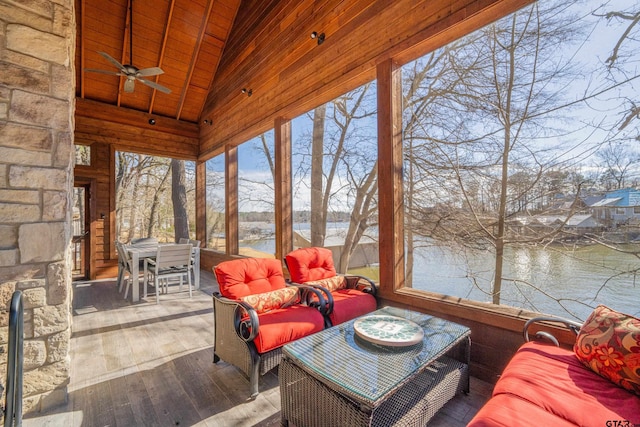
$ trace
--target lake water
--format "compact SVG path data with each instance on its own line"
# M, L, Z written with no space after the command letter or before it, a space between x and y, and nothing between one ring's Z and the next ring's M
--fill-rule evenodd
M640 268L640 260L635 256L618 252L599 245L591 245L571 249L556 246L538 247L507 247L505 251L504 277L501 304L519 307L543 313L584 320L596 305L604 304L614 309L636 316L640 315L640 284L633 273L623 273ZM416 249L415 255L413 288L486 302L492 301L489 294L494 268L494 254L490 251L465 252L447 247L428 245ZM264 239L240 244L263 252L275 253L274 239ZM640 245L629 246L624 249L640 251Z
M501 300L502 304L518 307L549 314L584 320L596 305L605 304L614 309L636 316L640 314L640 288L634 273L622 273L640 268L640 262L635 256L624 254L595 244L574 249L558 247L506 247ZM491 297L488 293L493 276L495 258L491 251L477 251L472 253L431 246L417 249L414 265L414 288L481 301L491 302ZM629 245L627 249L640 249Z

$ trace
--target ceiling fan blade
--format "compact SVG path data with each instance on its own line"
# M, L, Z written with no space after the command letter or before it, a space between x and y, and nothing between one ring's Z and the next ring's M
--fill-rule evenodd
M99 54L101 55L115 66L122 72L126 74L126 70L124 66L122 64L106 53L100 51Z
M135 84L135 80L130 78L127 78L124 83L124 92L129 93L130 93L134 92Z
M159 84L155 83L155 82L140 78L137 78L137 80L148 86L149 86L159 91L168 94L172 93L171 92L171 90Z
M120 76L124 75L122 73L113 71L103 70L99 69L95 69L85 68L84 71L87 72L92 72L110 75Z
M161 68L157 67L149 67L151 68L147 68L138 70L137 75L140 76L153 76L163 74L164 72Z

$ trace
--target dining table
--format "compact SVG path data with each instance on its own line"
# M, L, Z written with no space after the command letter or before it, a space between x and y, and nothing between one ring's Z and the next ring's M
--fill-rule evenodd
M140 270L139 272L140 261L146 258L156 259L158 247L161 245L174 245L177 243L161 243L144 241L139 243L128 245L126 248L131 258L133 283L132 288L132 302L136 302L140 300L139 276ZM195 290L200 288L200 247L193 247L192 250L194 261L193 267L194 271L194 280ZM146 286L146 276L143 280L143 285Z

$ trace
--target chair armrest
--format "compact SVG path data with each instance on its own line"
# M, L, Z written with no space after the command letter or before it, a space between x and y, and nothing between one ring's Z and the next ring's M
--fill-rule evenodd
M333 309L333 298L331 294L327 289L320 286L312 286L300 284L292 284L300 289L300 295L302 303L308 306L316 307L323 315L327 315L331 313Z
M363 276L355 275L345 275L347 282L347 287L359 290L366 293L369 293L375 297L377 292L377 288L374 282L368 278Z
M530 341L528 329L535 323L546 322L562 326L573 332L577 336L582 324L574 321L558 317L548 316L543 316L530 319L526 322L523 328L523 337L526 342ZM553 335L545 331L537 331L534 336L539 339L551 341L556 347L559 347L559 342Z
M222 295L214 291L213 296L219 303L228 305L235 306L233 324L238 337L247 342L253 341L259 332L259 319L256 311L252 306L242 301L233 300L222 296Z
M332 313L334 302L331 292L327 289L319 285L313 284L301 284L294 282L289 282L287 286L294 286L300 288L301 299L303 303L309 306L317 307L320 312L324 315L327 316Z

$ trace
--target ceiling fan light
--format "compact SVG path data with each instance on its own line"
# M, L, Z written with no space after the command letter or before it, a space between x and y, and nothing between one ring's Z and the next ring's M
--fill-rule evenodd
M124 92L128 93L132 93L134 91L135 81L132 79L127 78L124 83Z

